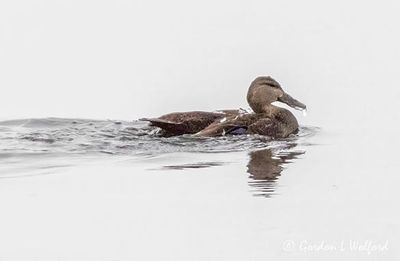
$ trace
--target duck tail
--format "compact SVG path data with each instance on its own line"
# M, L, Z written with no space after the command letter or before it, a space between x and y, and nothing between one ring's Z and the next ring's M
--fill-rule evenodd
M150 125L153 126L158 127L164 130L170 134L173 135L180 135L185 133L184 129L183 128L183 124L181 123L170 122L170 121L160 119L156 118L141 118L140 121L146 121L150 122Z

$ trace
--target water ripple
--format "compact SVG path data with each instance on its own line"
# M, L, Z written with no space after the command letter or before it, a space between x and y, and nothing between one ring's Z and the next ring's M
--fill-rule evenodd
M272 139L264 136L248 135L200 138L187 135L167 138L157 135L158 128L150 127L146 123L137 121L109 121L74 119L46 118L48 119L33 119L6 121L0 122L0 166L0 179L44 175L55 172L60 168L64 169L95 160L100 157L109 159L116 156L127 156L141 160L158 157L172 153L200 153L209 158L207 154L239 152L243 151L249 154L250 158L247 167L249 178L248 183L253 196L272 197L275 193L276 182L281 174L284 165L305 153L304 147L312 145L307 139L318 132L318 128L312 127L301 127L299 133L285 139ZM160 162L162 166L156 170L185 170L217 167L229 164L228 156L222 161L212 161L185 162L177 164L164 164Z

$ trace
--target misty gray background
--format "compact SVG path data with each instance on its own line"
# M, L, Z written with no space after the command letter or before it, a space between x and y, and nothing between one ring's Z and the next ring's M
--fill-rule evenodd
M400 5L398 1L209 1L96 1L82 0L56 1L0 0L0 119L56 117L133 120L145 116L154 116L173 111L202 110L247 107L245 96L250 82L258 75L272 75L287 92L308 106L308 117L296 111L300 124L320 127L315 136L307 137L295 148L306 151L301 157L286 165L276 187L278 195L270 199L251 197L247 172L248 152L218 153L168 153L152 158L130 158L120 162L118 157L107 157L86 165L74 165L54 175L2 179L0 183L0 203L2 210L0 225L0 258L8 260L134 260L146 258L150 260L235 260L307 260L397 260L399 236L398 186L400 182L398 152L400 49ZM359 252L284 252L284 240L336 243L353 240L389 243L389 251L370 255ZM20 161L4 146L1 167L6 175L8 167L29 174L31 162L47 165L46 171L53 174L51 154L30 155L23 149ZM211 161L222 162L223 166L185 171L161 171L161 166ZM54 161L69 166L71 158L61 157Z
M399 4L394 1L177 1L1 1L0 7L0 119L40 117L69 117L130 120L145 116L154 116L171 111L202 110L247 107L245 96L250 82L258 75L270 75L277 79L288 93L307 104L309 111L308 117L300 119L301 123L327 127L368 128L372 119L376 122L397 118L395 105L400 96L397 82L400 65Z

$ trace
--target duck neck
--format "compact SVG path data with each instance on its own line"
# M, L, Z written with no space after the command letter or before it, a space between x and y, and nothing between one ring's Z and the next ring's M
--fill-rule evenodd
M263 106L263 113L265 113L270 117L274 117L272 116L276 115L280 108L271 104L266 104L268 105Z

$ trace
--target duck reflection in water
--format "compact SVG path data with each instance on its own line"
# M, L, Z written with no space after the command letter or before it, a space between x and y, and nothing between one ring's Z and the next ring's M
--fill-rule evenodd
M250 175L249 176L249 185L252 189L251 190L255 196L260 196L268 198L275 194L275 189L277 180L284 168L283 165L293 162L291 160L298 158L298 156L304 154L304 151L288 151L298 145L293 143L283 150L280 149L276 151L272 149L263 149L251 152L250 154L250 160L247 166L247 171Z

